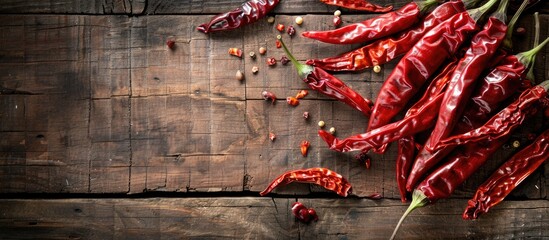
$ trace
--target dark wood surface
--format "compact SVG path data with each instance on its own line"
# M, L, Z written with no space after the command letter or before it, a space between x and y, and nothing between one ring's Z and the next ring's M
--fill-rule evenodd
M243 1L16 1L6 0L0 6L0 162L0 238L127 238L151 236L157 238L203 237L208 238L326 238L387 238L406 207L400 201L394 178L396 147L392 145L385 155L372 154L372 167L368 169L354 159L354 155L331 152L316 134L318 120L326 121L327 128L335 126L339 138L362 132L368 119L345 105L312 92L296 107L289 107L283 99L306 87L290 65L269 67L265 63L266 57L282 57L283 52L275 47L276 29L264 20L234 31L206 35L196 31L195 27L211 18L211 14L236 8ZM459 215L478 185L516 149L510 148L501 150L448 200L420 210L410 216L401 233L405 238L549 238L547 164L524 182L509 198L480 221L464 222ZM353 184L354 194L351 199L340 199L317 187L297 184L278 190L273 198L257 195L273 178L288 170L309 167L327 167L344 175ZM296 16L303 16L306 22L296 31L331 29L332 13L337 8L327 6L316 0L282 1L275 11L277 22L291 25ZM366 97L374 99L382 83L397 62L393 61L383 66L381 74L369 70L336 75ZM360 46L334 46L296 36L291 39L284 35L290 48L299 60L336 55ZM527 35L515 38L516 52L532 48L534 10L541 11L541 39L549 36L547 3L542 3L521 17L519 25L527 29ZM316 208L322 219L307 226L296 222L289 211L290 203L301 197L307 205ZM549 78L548 47L539 56L535 66L537 82ZM265 89L272 91L281 99L274 105L261 100L260 92ZM343 14L344 24L375 16L352 12ZM305 139L312 143L309 155L302 158L298 144ZM246 55L262 46L268 49L267 54L252 60ZM245 57L241 59L226 54L229 47L243 48ZM384 201L374 201L364 198L374 193L382 194ZM247 78L240 83L234 76L239 68ZM177 42L174 50L168 49L165 43L169 38ZM535 127L547 119L535 119L528 124ZM174 194L167 198L147 198L156 194ZM268 140L269 131L277 134L275 142ZM385 1L398 7L406 1ZM250 73L253 66L261 68L256 76ZM307 110L311 117L306 122L301 116ZM514 136L524 140L526 130ZM197 226L199 230L193 230L186 225Z

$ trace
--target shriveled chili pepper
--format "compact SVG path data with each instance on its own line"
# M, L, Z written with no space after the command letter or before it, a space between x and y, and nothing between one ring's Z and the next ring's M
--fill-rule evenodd
M313 65L331 71L357 71L384 64L406 53L421 39L424 34L442 22L456 14L465 11L466 6L472 5L475 1L470 0L468 1L449 1L439 6L429 14L425 18L422 23L417 25L409 30L397 35L384 38L376 41L352 51L342 54L338 56L321 59L313 59L307 60L306 64Z
M304 223L308 223L312 221L316 221L318 220L318 216L316 212L313 208L308 208L304 206L301 202L296 202L292 204L292 212L295 217L299 220Z
M458 62L457 60L449 63L435 78L431 83L423 97L409 109L404 119L384 126L365 133L356 135L340 140L336 138L331 134L323 130L318 131L319 136L327 143L330 149L341 152L356 151L366 152L374 148L379 148L386 144L397 140L403 137L412 136L433 126L437 116L432 112L437 112L442 101L446 87L450 80L450 77Z
M300 149L302 156L306 157L308 153L308 150L310 146L310 142L306 140L303 140L300 144Z
M242 50L238 48L229 48L228 53L231 55L241 58L242 56Z
M289 51L283 41L280 35L276 37L281 41L283 49L288 57L296 68L300 77L307 83L310 88L319 92L325 95L341 101L363 113L365 116L369 116L371 108L371 101L363 97L358 93L349 87L342 81L334 76L319 68L299 63Z
M415 140L413 136L408 136L410 137L405 137L398 140L398 148L396 166L396 171L397 187L398 187L402 202L407 202L407 195L406 184L408 177L409 172L412 166L415 156Z
M235 29L240 27L257 21L263 17L274 8L279 2L279 0L251 0L244 3L239 7L231 11L226 13L220 14L214 17L207 23L205 23L197 27L197 30L205 33Z
M476 31L477 27L476 23L484 14L498 0L490 0L481 7L457 14L437 26L424 35L422 39L408 52L396 66L381 88L374 105L368 126L368 131L378 128L388 123L405 107L408 102L417 92L425 82L445 60L455 54L471 33ZM381 148L379 152L384 152Z
M308 95L308 91L306 90L299 90L301 91L297 91L299 92L297 93L295 98L300 99L301 99Z
M388 36L409 28L421 19L422 15L426 11L433 5L437 3L437 0L424 0L420 2L413 1L405 5L401 8L395 11L389 12L382 15L371 18L358 23L350 24L334 30L322 31L307 31L302 33L302 36L328 43L337 44L349 44L364 43L387 36ZM334 26L336 26L335 20L339 16L334 16Z
M391 6L384 7L377 5L373 4L370 2L366 0L319 0L325 4L337 6L349 9L365 11L372 12L388 12L392 10L394 8Z
M522 150L515 154L495 171L483 184L479 186L473 198L468 201L468 205L463 214L463 219L477 219L481 214L486 213L494 206L499 203L526 178L549 159L549 129L543 132L534 142Z
M329 169L325 168L311 168L307 169L289 171L281 175L272 181L268 187L260 193L261 196L265 196L279 186L286 185L295 182L308 183L312 183L324 187L325 189L333 191L339 195L343 197L347 196L352 192L352 187L350 183L341 175Z
M286 100L288 104L292 106L296 106L299 105L299 100L297 98L293 97L287 97Z
M265 90L264 91L263 90L261 94L263 98L263 99L267 100L271 100L272 105L273 104L276 102L276 98L277 99L275 94L269 91Z

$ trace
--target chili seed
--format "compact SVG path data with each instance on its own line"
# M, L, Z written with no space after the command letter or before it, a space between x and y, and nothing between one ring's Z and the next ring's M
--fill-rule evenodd
M276 59L273 57L271 57L267 59L267 63L269 66L273 66L276 65Z
M284 32L285 28L285 26L284 25L279 23L278 25L277 23L276 29L280 32Z
M169 49L174 49L175 45L175 41L171 40L167 40L166 42L166 46L167 45Z
M381 72L381 67L379 65L375 65L373 68L373 70L376 74L377 73Z
M256 66L253 66L252 68L252 72L253 74L257 74L259 70L260 69Z
M267 51L265 47L260 47L259 49L259 53L262 55L264 55L266 52Z
M517 36L524 36L526 33L526 29L523 27L520 27L516 28L515 32Z
M286 57L284 56L282 57L281 57L280 61L282 65L286 65L290 60Z
M335 27L339 27L340 26L342 22L341 17L337 16L334 16L333 21L333 23Z
M516 140L512 142L512 146L515 148L519 148L521 144L520 145L520 141Z
M276 40L275 44L276 42L276 48L281 48L282 46L280 40Z
M336 10L334 13L334 16L339 16L337 17L341 16L341 11L340 10Z
M306 121L309 117L309 113L308 112L304 112L303 115L303 116Z
M254 53L253 51L249 53L249 55L252 59L256 59L256 56L255 51Z
M296 31L294 27L291 25L290 25L287 30L288 35L291 36L295 35Z
M271 16L270 15L267 19L267 22L271 24L275 22L275 17Z
M297 98L293 97L287 97L286 99L288 104L292 106L296 106L299 105L299 100Z
M240 81L242 81L244 79L244 75L239 69L236 73L236 79Z
M331 127L329 130L329 131L331 134L335 134L336 130L335 127Z
M322 128L325 126L325 122L323 121L319 121L318 124L319 127Z
M297 25L301 25L303 22L303 18L299 16L297 18L296 16L295 22Z

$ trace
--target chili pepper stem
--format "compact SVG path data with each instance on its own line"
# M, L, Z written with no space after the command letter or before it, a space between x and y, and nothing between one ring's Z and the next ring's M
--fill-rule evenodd
M515 30L515 26L518 19L521 14L528 4L530 0L524 0L522 4L521 4L519 8L508 23L508 27L505 38L503 44L503 46L509 49L512 49L512 39L513 31Z
M480 7L473 9L469 10L468 12L471 18L475 20L477 22L483 17L485 13L491 9L499 0L490 0Z
M528 68L531 68L533 64L536 55L548 42L549 44L549 37L548 37L541 43L539 45L528 51L520 53L516 55L518 59L522 64Z
M281 35L277 35L277 38L280 42L284 50L284 51L288 56L288 57L297 70L298 71L298 75L303 79L304 79L310 74L313 72L313 67L309 65L303 64L298 62L288 49L282 39Z
M540 33L540 29L539 12L535 12L534 14L535 24L535 29L534 46L538 46L539 44ZM527 74L527 78L531 81L532 81L535 79L534 72L534 68L531 66ZM535 58L533 58L531 64L533 66L535 63ZM527 1L529 0L525 0Z
M400 227L404 220L411 212L417 208L427 206L425 205L429 204L429 200L425 194L419 190L415 189L412 195L412 201L411 203L397 224L397 225L390 238L392 240L394 239Z
M501 0L501 1L497 9L492 15L494 17L504 22L506 22L507 17L506 13L507 7L509 3L509 0ZM514 14L516 15L520 15L522 13L518 11ZM527 1L529 0L525 0Z
M423 14L427 11L434 5L440 3L438 2L442 2L439 0L426 0L419 2L417 1L415 2L420 10L421 14Z

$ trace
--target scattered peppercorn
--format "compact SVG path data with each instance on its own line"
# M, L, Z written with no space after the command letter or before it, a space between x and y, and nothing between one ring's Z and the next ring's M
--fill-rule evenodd
M333 21L333 23L335 27L339 27L340 26L342 22L341 17L337 16L334 16Z
M274 16L270 16L267 18L267 22L271 24L275 22L275 17Z
M268 100L269 100L274 104L276 100L277 99L275 94L266 90L265 90L261 92L263 99Z
M277 48L281 48L282 46L280 41L278 40L276 40L276 46Z
M334 13L334 16L339 16L337 17L341 16L341 11L340 10L336 10Z
M236 79L240 81L242 81L244 79L244 75L239 69L236 73Z
M279 23L279 24L276 25L276 29L280 32L284 32L285 28L285 26L284 25Z
M293 97L287 97L286 99L288 104L292 106L296 106L299 105L299 100L297 98Z
M256 59L256 55L255 52L251 51L250 53L249 51L249 55L252 59Z
M295 22L297 25L301 25L303 22L303 18L299 16L297 18L296 16Z
M296 94L296 98L299 99L301 99L308 95L308 91L306 90L301 90Z
M329 131L331 134L335 134L336 130L335 127L331 127L329 130Z
M276 139L276 135L272 132L271 133L270 131L269 136L270 141L274 141Z
M519 148L521 144L520 145L520 141L516 140L512 142L512 146L515 148Z
M377 65L373 67L373 71L376 73L382 72L381 71L381 67L378 65Z
M323 121L319 121L318 124L319 127L322 128L325 126L325 122Z
M290 25L287 30L288 35L290 36L294 36L296 32L295 28L291 25Z
M282 57L281 57L280 61L282 65L285 65L291 61L285 56L284 56Z
M257 74L259 70L260 69L256 66L253 66L252 68L252 72L253 74Z
M262 55L264 55L266 52L267 51L265 47L260 47L259 49L259 53Z
M237 48L229 48L228 53L231 55L241 58L242 56L242 50L241 50Z
M271 58L267 58L267 64L270 66L272 66L276 65L276 59L273 57L269 57Z
M307 120L308 120L309 116L309 112L304 112L303 115L304 119Z
M167 40L166 42L166 46L167 45L169 49L174 49L175 45L175 41L171 40Z

